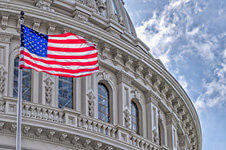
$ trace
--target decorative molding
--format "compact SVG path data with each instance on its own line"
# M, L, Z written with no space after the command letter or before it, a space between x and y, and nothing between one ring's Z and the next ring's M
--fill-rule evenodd
M77 136L73 136L71 142L73 145L77 144L77 143L80 138Z
M185 109L184 111L185 108L182 104L178 109L177 107L177 112L178 114L181 118L182 120L182 117L185 113Z
M95 96L93 91L91 91L87 94L88 98L88 105L89 103L88 108L89 112L89 116L94 117L94 101L96 97Z
M41 20L35 19L33 25L33 30L38 31L39 31L39 27L40 27Z
M122 52L118 50L114 50L113 53L113 63L116 67L119 63L120 64L122 57Z
M130 122L130 117L131 115L128 109L125 109L124 112L124 114L125 126L129 128L131 123Z
M159 90L161 94L163 94L164 97L166 97L166 93L168 92L169 88L169 87L165 82L161 82L160 87L159 85Z
M101 57L103 60L108 58L109 56L111 46L110 45L105 43L103 48L102 49L101 53Z
M161 83L161 82L160 78L156 75L154 77L153 75L152 82L152 83L155 89L158 90L158 88Z
M100 142L95 142L95 147L94 148L95 150L99 150L103 144Z
M0 113L3 112L5 112L5 102L1 100L2 98L1 96L0 98Z
M140 100L141 99L141 95L140 92L139 92L135 89L133 90L131 90L132 97L137 99Z
M68 135L67 133L62 133L59 138L61 142L62 141L65 141Z
M169 125L173 123L173 114L171 113L167 113L166 116L166 124Z
M181 100L177 97L172 100L172 105L175 112L176 112L177 109L180 105L179 101Z
M2 64L0 67L0 97L2 93L3 95L3 93L5 89L5 85L6 75L7 73L5 68Z
M0 42L6 43L9 44L11 40L11 38L14 36L12 35L2 33L0 33Z
M120 39L121 32L114 28L114 27L111 26L107 28L106 31L108 32L113 36L119 39Z
M9 14L7 13L3 13L2 16L1 24L2 22L1 27L3 30L7 30L6 29L8 25L8 22Z
M156 104L157 106L158 101L161 101L161 98L152 90L148 91L147 92L146 90L145 95L147 102L152 102Z
M97 75L97 77L98 77L102 80L111 81L112 80L110 75L105 71L99 71Z
M38 136L40 136L42 133L43 129L41 128L37 128L35 131L35 135Z
M29 134L28 133L30 129L30 126L25 125L23 129L23 133L25 134Z
M48 34L51 35L49 34L54 34L54 32L56 28L57 25L52 23L49 23Z
M50 77L49 77L44 80L45 86L45 99L47 103L51 103L52 99L52 92L53 88L52 87L54 83Z
M135 71L135 78L139 78L138 77L142 78L143 77L142 73L143 69L143 64L139 61L137 62L135 62L135 67L134 65Z
M17 128L17 124L16 123L12 123L10 129L11 132L15 132Z
M54 12L54 9L51 8L51 4L53 3L53 0L36 0L36 2L35 6L39 8L47 11Z
M80 20L81 21L88 22L89 15L81 11L76 9L73 13L73 17Z
M155 129L152 131L153 137L153 142L155 143L159 143L159 139L157 129Z
M159 108L158 113L158 117L160 122L162 122L164 119L164 117L163 113Z
M111 146L107 146L105 150L113 150L113 147Z
M144 71L144 80L145 78L144 82L146 85L150 83L151 81L152 75L153 77L152 72L153 74L152 70L151 70L147 68L145 68Z
M104 0L95 0L99 11L100 15L103 15L103 11L106 10L106 4L102 1Z
M119 84L123 82L129 85L131 85L132 79L133 81L132 77L131 77L128 75L123 71L119 71L117 74L117 84Z
M0 122L0 129L1 131L4 127L5 123L4 122Z
M125 67L124 68L127 73L128 71L133 69L132 68L133 60L131 56L127 55L126 57L125 55L125 65L124 63Z
M50 139L52 139L56 132L53 130L49 130L48 134L47 132L47 137Z
M83 143L84 148L85 147L88 147L89 145L92 141L89 139L85 139Z

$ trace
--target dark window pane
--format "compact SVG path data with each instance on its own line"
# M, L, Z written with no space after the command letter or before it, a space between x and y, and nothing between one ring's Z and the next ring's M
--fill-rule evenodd
M131 120L132 130L137 131L135 132L139 134L139 125L138 110L137 105L133 102L131 102Z
M27 101L31 101L31 70L29 69L23 69L22 78L22 99ZM14 82L13 89L13 97L18 97L18 83L19 67L19 57L16 57L14 61L14 80L13 84Z
M110 112L109 104L109 100L108 96L109 94L108 90L105 85L104 85L100 83L98 85L98 118L103 121L108 122L109 122L109 117L110 115L109 110Z
M60 108L65 108L63 107L71 108L72 110L73 106L73 78L59 77L59 82L58 97L58 107Z

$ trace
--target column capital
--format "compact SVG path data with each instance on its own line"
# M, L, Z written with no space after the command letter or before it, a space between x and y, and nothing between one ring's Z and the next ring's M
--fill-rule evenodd
M127 84L130 85L131 85L131 83L133 79L133 78L128 75L128 74L123 71L119 71L117 74L117 80L118 78L117 83L118 84L122 83L122 82Z

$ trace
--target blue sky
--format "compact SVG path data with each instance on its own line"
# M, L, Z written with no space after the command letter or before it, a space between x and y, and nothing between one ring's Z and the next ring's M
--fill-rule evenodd
M226 150L226 65L226 0L124 0L126 8L134 24L139 38L147 44L150 48L150 53L156 58L160 58L170 73L176 78L186 91L196 108L201 122L203 139L202 150Z

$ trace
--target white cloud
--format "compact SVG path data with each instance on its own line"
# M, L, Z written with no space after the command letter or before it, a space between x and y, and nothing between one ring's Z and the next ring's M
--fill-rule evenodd
M220 107L222 104L226 104L226 60L225 56L226 50L224 50L223 55L223 60L218 68L215 69L214 74L216 76L213 80L209 82L205 81L203 83L204 91L197 99L194 104L195 104L196 110L197 108L199 112L200 111L204 109L211 108L216 106Z
M204 59L208 59L213 60L214 56L213 50L216 46L214 38L207 34L204 26L202 25L194 27L194 22L193 17L195 13L202 12L205 8L205 2L201 0L195 1L197 0L171 0L168 5L165 5L164 10L160 12L161 11L154 11L153 16L148 20L144 22L140 25L136 27L137 34L139 38L143 41L150 47L150 51L153 56L160 59L166 66L170 63L172 58L168 55L174 55L175 49L172 48L174 43L177 43L180 39L184 38L187 42L186 44L182 45L180 51L178 55L182 55L187 54L192 52L193 54L201 56ZM192 4L194 6L189 6Z
M178 81L183 88L183 90L184 88L186 92L187 91L188 83L184 76L180 75L178 78Z
M166 67L172 65L173 60L177 63L184 60L185 56L189 56L193 61L193 57L199 56L198 59L201 58L201 63L212 64L206 71L215 70L208 77L212 79L203 80L203 85L200 86L200 90L203 90L203 93L196 99L195 104L196 108L200 110L204 108L211 108L226 103L226 85L225 81L226 67L226 47L222 55L221 53L222 58L216 58L220 52L216 52L217 48L222 47L220 40L226 35L226 33L222 33L220 37L216 35L210 34L208 28L207 24L200 22L194 19L199 19L198 14L203 12L207 7L207 2L204 0L172 0L166 5L165 5L164 9L160 11L157 10L153 12L153 16L148 20L136 27L137 34L139 38L143 41L150 47L150 51L153 56L160 59ZM179 82L186 91L188 86L185 76L178 72L176 75ZM210 68L214 66L217 69ZM193 66L197 68L199 66ZM175 67L174 70L178 70Z

